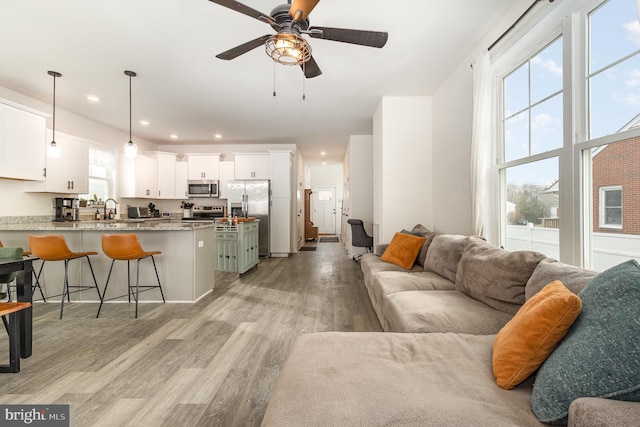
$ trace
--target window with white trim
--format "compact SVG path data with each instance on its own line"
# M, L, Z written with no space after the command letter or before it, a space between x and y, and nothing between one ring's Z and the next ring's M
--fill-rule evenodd
M115 151L110 148L91 144L89 147L89 194L79 196L91 202L102 202L110 198L116 198L115 183Z
M607 228L622 228L622 186L615 186L613 187L601 187L599 190L599 200L600 208L599 217L600 227Z
M513 36L506 46L491 59L497 86L498 169L501 200L500 210L495 213L500 219L500 243L509 249L525 248L537 250L562 261L602 271L629 259L640 259L640 108L640 33L639 6L635 0L567 0L554 3L537 15L537 21ZM538 136L534 127L559 118L553 133ZM549 86L541 93L536 86L535 67L546 67L547 76L541 83ZM549 199L552 193L557 199L557 208L548 211L539 205L542 198ZM562 71L562 79L553 81L553 70ZM545 116L538 116L538 106L546 106Z

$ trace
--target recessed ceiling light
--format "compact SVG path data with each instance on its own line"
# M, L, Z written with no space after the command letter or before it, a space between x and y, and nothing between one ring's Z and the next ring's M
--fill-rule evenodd
M149 121L145 120L140 120L139 123L144 126L148 126L150 123Z
M322 163L323 167L325 165L327 165L327 163L328 162L324 161Z
M175 134L172 134L169 136L173 139L177 139L178 137L179 136Z
M216 134L215 133L214 138L219 139L223 138L222 137L222 135L220 134Z
M327 155L326 154L325 150L324 152L323 150L320 154L323 156Z
M88 101L93 102L99 102L101 98L95 95L87 95L86 97Z

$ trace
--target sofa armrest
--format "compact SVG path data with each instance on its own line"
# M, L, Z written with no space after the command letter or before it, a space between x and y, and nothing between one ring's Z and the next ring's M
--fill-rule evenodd
M640 402L630 402L599 398L578 398L571 403L569 410L568 427L605 427L609 426L613 427L638 425L638 420L640 420Z
M378 256L382 256L382 255L389 245L390 244L386 243L384 244L377 244L375 248L374 254Z

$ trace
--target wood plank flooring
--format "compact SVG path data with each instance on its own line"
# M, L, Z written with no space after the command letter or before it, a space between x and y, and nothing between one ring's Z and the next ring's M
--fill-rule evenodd
M359 266L348 257L341 243L318 243L316 251L300 252L288 258L260 259L259 267L242 276L217 272L215 291L195 304L141 304L139 319L133 319L134 306L122 303L104 305L100 319L95 319L98 304L76 303L65 307L64 318L59 320L59 303L34 304L34 332L33 357L22 360L20 374L0 374L0 404L70 404L71 426L259 426L281 365L293 340L301 334L324 331L382 331L367 296ZM5 333L0 333L0 357L8 360L8 345Z

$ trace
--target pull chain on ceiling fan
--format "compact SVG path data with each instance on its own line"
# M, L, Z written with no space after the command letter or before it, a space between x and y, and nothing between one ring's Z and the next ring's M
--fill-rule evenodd
M215 3L269 24L277 33L273 35L264 35L216 55L218 59L231 60L264 44L267 54L276 62L286 65L298 65L302 68L304 76L309 79L323 74L313 57L311 47L302 34L315 38L372 47L381 48L386 44L388 37L386 32L369 31L328 27L310 26L308 16L320 0L289 0L289 4L277 5L269 15L261 12L234 0L208 0Z

